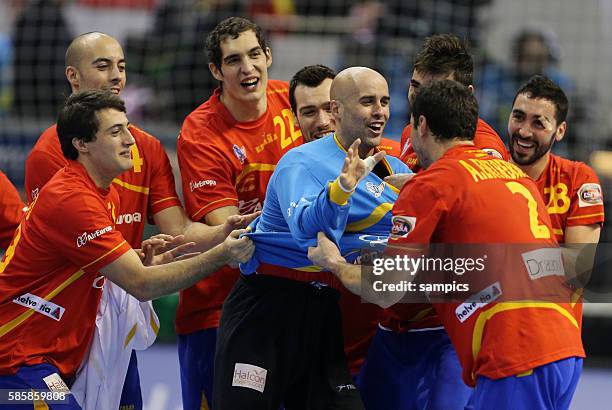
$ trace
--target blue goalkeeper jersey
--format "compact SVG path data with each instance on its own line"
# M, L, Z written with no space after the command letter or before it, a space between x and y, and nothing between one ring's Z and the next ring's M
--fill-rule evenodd
M342 168L346 152L333 133L323 138L295 148L286 153L278 163L268 185L262 213L251 225L252 231L248 236L254 241L256 247L253 258L239 267L244 275L256 272L260 262L299 270L316 272L321 270L313 265L307 257L308 246L316 246L318 232L322 231L338 245L343 256L350 261L354 261L362 249L379 250L384 247L392 226L392 207L400 191L385 182L373 172L360 181L354 192L342 206L333 201L332 185ZM387 156L381 161L390 174L411 172L405 164L395 157Z

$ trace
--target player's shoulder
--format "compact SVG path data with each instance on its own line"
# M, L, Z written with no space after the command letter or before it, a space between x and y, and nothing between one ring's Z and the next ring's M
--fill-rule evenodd
M338 146L333 134L328 134L328 135L309 143L300 145L291 149L284 154L279 161L279 165L284 166L294 164L303 164L310 168L322 162L326 162L330 156L336 155L338 151Z
M401 160L394 155L393 154L389 155L389 154L385 156L385 159L391 167L394 173L410 173L412 172L408 166Z
M285 81L279 80L269 79L268 82L266 92L268 96L271 96L277 94L288 94L289 88L289 83Z
M151 148L158 148L162 146L161 141L157 138L151 134L145 131L133 124L129 124L129 130L134 138L135 142L139 149L144 148L144 149Z
M587 164L583 162L571 160L557 155L551 154L549 166L553 171L553 173L557 173L561 175L566 175L570 180L579 182L588 180L594 182L599 183L599 180L594 170Z
M58 134L57 129L57 124L53 124L42 132L34 146L32 151L53 152L57 150L53 148L59 148L60 146Z

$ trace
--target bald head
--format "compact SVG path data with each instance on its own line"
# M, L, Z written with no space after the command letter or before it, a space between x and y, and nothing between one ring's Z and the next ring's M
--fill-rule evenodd
M382 75L374 70L366 67L350 67L338 73L338 74L333 81L330 91L330 98L344 103L349 98L354 95L359 94L360 88L372 81L384 82L386 85L386 81Z
M361 138L361 143L359 150L362 157L368 155L374 147L380 144L380 139L389 116L389 104L390 100L387 82L381 74L369 68L363 67L351 67L340 72L332 82L330 93L331 101L330 106L336 125L336 136L341 140L343 147L348 148L356 138Z
M119 95L124 86L126 78L125 67L125 60L122 48L116 39L104 33L98 32L91 32L80 35L73 40L67 50L65 58L66 66L66 76L71 85L73 92L89 89L108 89Z
M73 39L66 52L65 61L66 66L71 66L78 67L85 55L92 53L90 52L94 49L99 42L108 43L113 43L120 47L120 46L116 39L104 33L98 32L90 32L88 33L82 34Z

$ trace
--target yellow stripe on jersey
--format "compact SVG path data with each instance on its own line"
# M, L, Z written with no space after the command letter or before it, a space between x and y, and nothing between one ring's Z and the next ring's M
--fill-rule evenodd
M179 199L175 196L171 196L171 197L164 198L159 200L152 203L151 206L154 206L162 202L174 199L178 200Z
M496 314L506 311L530 308L542 308L555 310L571 322L571 324L577 328L580 328L575 318L570 312L559 305L554 303L535 301L518 301L516 302L502 302L498 303L490 309L480 313L474 326L472 342L472 349L473 359L476 360L481 348L484 329L487 322L489 320ZM475 378L474 373L471 378Z
M159 324L155 315L154 314L154 313L152 309L150 312L150 317L149 319L151 327L152 328L155 335L157 336L159 331Z
M315 265L309 265L311 266L307 266L296 268L290 268L292 269L305 272L320 272L322 271L322 267Z
M128 333L124 342L124 346L123 347L124 349L128 346L130 341L132 340L136 333L138 326L139 325L135 324L133 326Z
M564 233L563 229L561 229L553 228L553 232L555 235L559 235L563 236L564 234Z
M386 202L377 206L368 217L364 218L364 219L347 224L345 231L348 232L357 232L362 231L374 225L380 221L385 215L393 209L393 204Z
M86 265L73 274L65 281L43 298L44 300L49 301L85 274L84 269L88 268L113 252L127 242L125 240L92 262ZM25 312L24 312L9 322L1 326L0 327L0 338L28 319L36 311L29 309Z
M199 220L198 215L204 211L207 208L216 203L229 200L233 201L238 202L237 198L226 197L218 200L213 201L209 203L202 207L191 216L191 217L194 221L198 221ZM227 205L230 206L237 206L235 205Z
M598 213L592 214L568 217L567 220L581 219L593 217L600 216L604 216L604 213L602 212Z
M121 180L117 178L114 178L112 182L126 189L147 195L149 194L149 188L147 187L135 185L130 184Z
M238 176L236 179L235 185L238 185L249 173L257 171L266 171L273 172L276 166L275 164L263 163L253 163L247 165Z

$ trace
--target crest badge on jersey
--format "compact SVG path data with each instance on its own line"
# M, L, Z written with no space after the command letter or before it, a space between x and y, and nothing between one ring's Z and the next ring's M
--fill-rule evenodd
M385 188L385 184L386 183L382 182L378 185L372 182L367 182L366 185L366 189L371 193L377 198L380 197Z
M579 203L579 207L586 207L599 205L603 204L603 197L601 187L598 183L585 183L580 187L578 191Z
M240 147L238 147L235 143L233 146L233 151L236 156L242 165L245 161L247 157L246 151L244 146Z
M391 238L395 239L400 238L405 238L412 231L413 231L416 224L416 217L404 216L392 216L392 223Z

